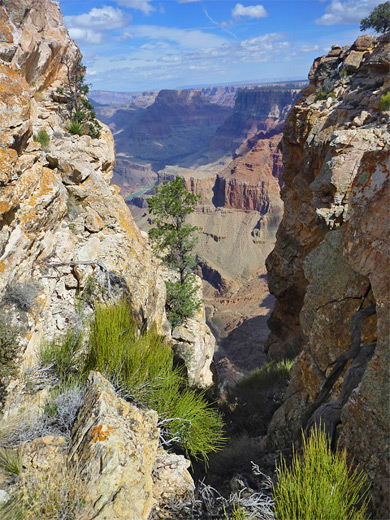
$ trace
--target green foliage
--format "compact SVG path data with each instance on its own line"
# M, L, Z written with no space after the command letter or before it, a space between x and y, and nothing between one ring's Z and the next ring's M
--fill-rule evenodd
M390 91L386 91L388 92L386 94L381 96L379 107L382 112L390 110Z
M70 134L71 133L73 135L77 135L81 136L84 135L84 130L83 126L80 122L72 120L71 120L67 128Z
M234 430L239 433L246 433L254 436L265 434L267 426L274 412L281 403L289 381L291 367L293 362L285 360L278 362L269 362L259 369L254 370L250 375L242 379L233 387L227 389L227 398L222 408L227 420L231 422ZM263 406L258 406L260 400Z
M66 99L68 114L70 118L70 123L68 127L69 132L75 135L83 135L87 133L93 138L99 138L101 134L100 130L101 126L96 119L96 115L90 102L86 97L89 91L89 86L85 84L85 79L86 67L81 63L80 59L75 61L65 55L60 58L60 63L65 66L67 73L67 82L65 86L61 88L61 94L65 95Z
M320 429L315 428L308 439L303 436L303 454L300 458L295 451L290 469L282 457L277 469L278 483L274 490L276 520L338 520L342 519L357 520L363 520L368 517L367 508L367 497L368 489L366 477L362 473L352 469L347 464L345 450L332 452L327 440L326 434Z
M335 98L336 96L334 92L330 92L325 88L323 87L317 92L316 96L316 100L323 100L328 98L331 97L331 98Z
M224 512L225 520L252 520L253 516L247 513L246 513L244 509L240 506L239 502L235 502L237 503L233 503L231 515L230 515L226 512L226 508L224 506Z
M196 264L195 258L191 253L196 243L194 233L199 229L186 223L186 219L195 209L199 196L189 193L184 186L184 180L177 176L172 182L167 181L160 187L156 187L156 194L148 200L149 210L152 216L152 222L156 226L149 231L149 235L159 258L170 268L178 272L179 282L167 284L168 293L167 312L174 321L173 326L180 324L187 317L191 316L200 307L200 302L196 297L196 289L194 285L194 277L191 270ZM179 297L179 303L174 301L175 297Z
M20 453L18 449L8 448L2 447L0 450L0 467L10 475L20 475L22 468Z
M201 302L197 297L197 288L195 276L190 272L182 283L180 281L174 282L166 282L167 295L166 304L167 317L173 328L179 325L187 318L189 318L195 314L200 308Z
M48 149L50 142L50 138L46 130L42 129L44 130L39 130L37 134L35 135L34 136L34 141L39 142L41 145L43 150L44 150Z
M18 337L20 333L20 328L12 324L5 315L0 316L0 380L4 378L10 377L15 375L17 370L17 359L19 352L19 346Z
M207 458L209 452L216 451L223 444L223 426L221 418L217 411L208 404L203 393L190 389L181 370L173 366L173 355L171 349L153 328L139 335L137 325L125 300L113 306L97 306L90 333L90 349L83 371L86 377L90 370L99 370L118 388L125 397L140 404L157 410L162 426L168 439L175 439L176 443L184 449L187 454L195 458Z
M82 334L70 330L65 336L53 340L53 341L44 343L41 349L40 358L43 365L53 365L61 383L71 382L75 379L82 364Z
M360 30L363 31L372 28L379 33L384 33L390 29L390 0L379 5L373 9L369 16L361 20L360 26Z
M100 138L101 134L101 128L102 128L98 121L95 118L88 126L88 135L93 138ZM95 116L95 112L92 111L91 114L94 118Z
M14 487L10 500L4 504L0 506L0 515L2 520L78 520L81 516L82 511L85 504L86 488L77 470L68 471L66 467L52 467L49 471L35 470L29 471L26 475L22 475Z

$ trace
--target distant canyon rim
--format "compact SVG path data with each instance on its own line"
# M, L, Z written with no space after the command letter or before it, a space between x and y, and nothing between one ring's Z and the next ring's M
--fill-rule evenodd
M135 93L92 91L90 96L99 117L113 132L117 153L117 160L113 180L118 185L140 229L146 231L151 227L147 199L154 191L154 186L177 176L184 178L187 190L200 195L200 200L195 212L190 218L191 223L199 227L199 240L195 250L197 258L197 272L202 278L207 321L217 341L216 364L221 385L234 382L265 362L264 344L269 334L267 320L273 305L273 299L268 290L265 260L274 245L276 232L283 213L283 204L280 197L283 167L279 147L284 121L298 96L299 91L307 81L272 84L209 87L200 89L169 90Z

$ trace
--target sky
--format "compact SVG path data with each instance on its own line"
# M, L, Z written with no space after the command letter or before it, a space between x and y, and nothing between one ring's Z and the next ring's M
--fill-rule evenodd
M238 0L60 0L65 25L83 53L83 62L87 67L87 81L95 89L125 92L133 92L209 85L296 80L306 78L314 58L328 52L333 44L350 45L361 34L359 30L360 20L385 0L266 0L262 1Z

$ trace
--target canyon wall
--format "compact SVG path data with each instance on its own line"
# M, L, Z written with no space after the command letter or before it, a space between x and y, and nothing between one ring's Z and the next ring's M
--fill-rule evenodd
M276 302L269 323L271 333L267 343L269 358L292 357L301 351L292 370L291 380L284 403L274 416L268 432L269 447L283 449L300 436L301 428L309 428L312 423L321 421L334 441L338 439L371 481L375 518L389 518L388 462L389 416L389 314L389 241L388 226L390 219L390 112L380 111L380 99L390 88L390 32L378 37L362 36L351 46L334 46L328 54L315 60L309 76L310 82L287 119L282 140L284 169L282 195L285 213L277 234L276 247L267 259L269 285Z

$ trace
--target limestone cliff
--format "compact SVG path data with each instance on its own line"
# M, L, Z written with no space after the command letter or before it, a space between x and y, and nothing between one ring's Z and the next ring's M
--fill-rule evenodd
M271 331L268 347L270 357L292 356L302 350L293 368L291 382L283 405L275 414L268 433L268 444L281 448L300 436L300 428L322 420L334 440L338 439L370 478L377 518L388 518L389 497L388 490L389 380L389 238L388 231L390 199L390 113L379 111L380 97L390 90L390 32L377 39L363 35L350 47L334 46L328 54L315 60L309 76L310 82L287 119L282 142L284 169L282 196L285 208L275 247L267 261L270 289L277 299L269 324Z

